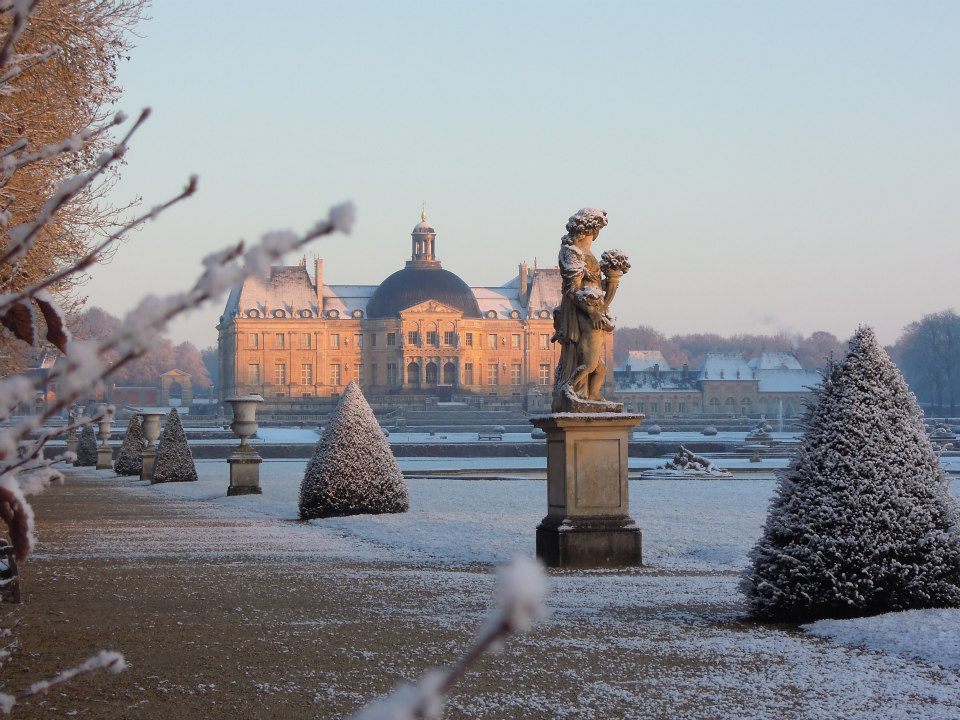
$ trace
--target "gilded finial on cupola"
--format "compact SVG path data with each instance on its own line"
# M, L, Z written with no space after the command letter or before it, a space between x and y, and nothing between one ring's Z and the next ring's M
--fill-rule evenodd
M425 207L425 200L422 204L421 221L425 222L427 217Z

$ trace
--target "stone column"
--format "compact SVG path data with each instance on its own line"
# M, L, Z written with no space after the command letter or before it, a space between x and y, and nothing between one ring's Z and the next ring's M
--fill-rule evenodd
M632 428L643 421L644 416L616 413L562 413L532 418L531 423L547 432L548 513L536 529L536 555L549 567L613 567L642 565L642 532L629 514L628 477L628 442Z

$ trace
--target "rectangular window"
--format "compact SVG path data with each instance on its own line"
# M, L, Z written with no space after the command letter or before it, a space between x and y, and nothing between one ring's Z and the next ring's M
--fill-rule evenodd
M312 335L309 333L304 333L302 339L302 345L303 349L310 349L312 346Z
M488 337L488 347L491 349L497 349L497 336L494 334L490 334L486 337Z
M396 333L392 332L387 332L387 339L386 343L388 347L396 347Z
M474 338L472 332L465 333L465 346L472 347L474 343Z
M330 384L338 387L341 383L341 366L338 364L330 364Z
M340 348L340 334L331 334L329 337L330 348L336 349Z
M520 349L521 345L521 334L511 334L511 348L516 349Z
M474 384L474 368L473 363L464 363L464 384L471 386Z
M275 338L275 347L278 349L285 349L285 333L276 333Z
M394 386L399 384L398 368L396 363L387 363L387 385Z
M540 334L539 339L539 347L541 350L545 350L549 349L549 338L550 338L549 334Z
M302 364L301 369L301 384L308 386L313 385L313 364Z
M539 367L539 384L545 386L551 384L552 380L551 366L547 363L541 363Z
M418 345L418 341L419 339L417 331L408 331L407 342L409 345L416 346Z
M487 384L491 386L499 385L499 366L495 363L491 363L488 365L487 376Z
M455 333L452 331L444 331L444 345L449 346L454 346L456 343Z
M672 411L672 402L670 401L665 401L664 404L664 412L667 413L671 413Z
M248 384L259 385L261 381L260 370L260 364L248 364Z
M652 413L657 413L658 411L658 403L656 402L652 402L650 408Z
M511 367L511 384L516 386L521 384L521 380L522 366L520 363L513 363Z
M435 347L439 345L439 340L437 331L427 331L427 345Z
M283 363L277 363L275 366L275 384L280 385L287 385L286 365Z
M677 406L677 410L678 414L684 414L685 412L685 402L683 401L678 401Z
M361 334L356 334L355 337L355 345L358 349L363 347L363 335Z
M371 333L370 336L370 347L373 348L377 347L377 334L375 333Z
M259 334L248 334L248 349L259 349Z
M371 364L370 377L370 381L369 379L371 385L377 385L377 379L378 369L377 364Z

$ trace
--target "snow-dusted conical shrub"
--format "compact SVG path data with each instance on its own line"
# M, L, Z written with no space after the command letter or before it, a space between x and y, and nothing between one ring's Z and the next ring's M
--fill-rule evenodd
M805 417L803 438L791 468L781 478L767 518L763 536L751 554L752 566L741 583L753 614L758 618L796 622L831 617L852 617L917 608L960 606L960 531L957 507L926 433L921 412L906 383L869 328L861 327L850 341L848 353L841 363L830 365Z
M409 507L408 491L401 471L374 415L357 384L352 381L347 387L316 446L305 472L300 491L299 510L301 519L370 513L371 514L406 512Z
M190 481L196 481L198 478L194 462L179 415L174 407L169 413L158 443L152 479L152 483Z
M114 464L114 470L117 475L140 475L142 470L142 451L146 445L139 414L132 414L119 452Z
M74 464L77 466L96 466L97 462L97 443L93 425L89 424L82 427L79 436L77 450L77 459Z

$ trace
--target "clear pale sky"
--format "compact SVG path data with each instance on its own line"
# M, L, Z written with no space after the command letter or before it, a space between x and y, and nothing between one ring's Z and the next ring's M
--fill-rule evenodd
M144 293L184 290L198 272L200 258L232 241L278 228L305 229L336 202L352 198L359 210L354 235L315 243L328 283L376 284L408 259L410 233L425 199L441 261L472 285L499 284L513 276L520 259L553 265L567 216L585 205L605 208L611 221L597 248L621 247L633 260L613 305L621 325L649 324L665 332L809 332L822 328L846 337L861 322L873 324L886 343L920 315L960 305L960 83L960 3L908 2L662 2L271 2L156 0L130 59L121 66L122 109L152 106L155 114L134 142L116 197L118 202L140 194L148 207L175 193L193 171L200 175L199 195L134 235L85 288L91 302L121 315ZM177 323L170 335L204 346L215 343L220 306Z

